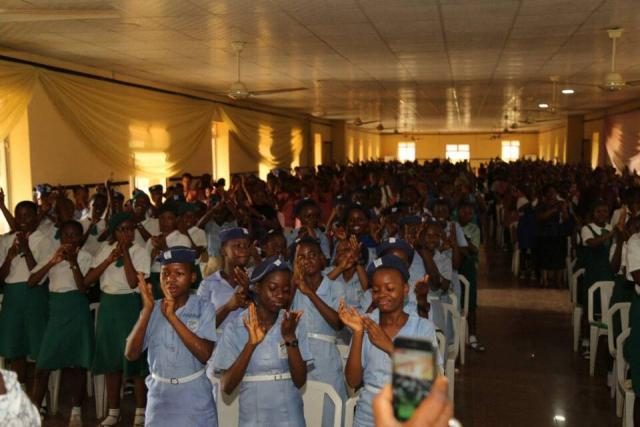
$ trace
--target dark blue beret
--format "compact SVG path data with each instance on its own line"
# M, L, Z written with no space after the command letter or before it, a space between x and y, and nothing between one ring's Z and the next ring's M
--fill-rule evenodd
M163 192L163 186L160 184L156 184L158 185L154 185L148 188L149 193L151 193L155 191L158 191Z
M394 249L399 249L403 251L407 254L409 260L412 260L414 255L414 250L411 246L406 240L398 238L391 237L380 244L376 249L376 255L379 257L389 250Z
M275 271L292 271L290 266L283 257L279 256L271 256L273 257L266 258L255 267L251 275L250 279L251 283L256 283L262 280L269 274Z
M376 259L371 263L369 265L367 269L367 273L370 278L377 270L381 268L391 268L396 270L400 272L405 282L409 280L410 274L407 265L401 259L396 256L392 255L386 255Z
M196 251L191 248L182 246L176 246L168 248L165 252L164 250L157 258L156 261L163 265L171 264L175 263L192 264L194 263L197 257Z
M232 228L228 228L221 231L219 235L221 244L223 244L230 240L237 239L245 238L246 239L250 239L249 231L245 228L239 227L234 227Z

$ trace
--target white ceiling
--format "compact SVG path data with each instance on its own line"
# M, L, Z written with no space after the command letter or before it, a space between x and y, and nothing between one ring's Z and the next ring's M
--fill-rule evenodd
M248 42L243 54L242 79L251 91L304 86L310 90L255 98L259 102L334 119L382 120L387 128L399 127L402 132L494 130L514 121L549 117L517 110L535 108L539 102L551 102L552 85L535 82L556 74L563 81L600 84L609 68L610 42L604 29L619 26L625 30L618 45L617 68L626 80L640 79L640 2L636 0L173 0L115 0L103 1L45 0L0 0L0 9L115 9L120 17L96 20L47 20L35 22L8 22L0 17L0 46L100 68L131 76L209 92L224 92L235 79L235 56L230 42L238 40ZM573 86L577 93L571 96L558 95L558 106L582 111L614 105L640 96L640 86L609 94L596 87Z

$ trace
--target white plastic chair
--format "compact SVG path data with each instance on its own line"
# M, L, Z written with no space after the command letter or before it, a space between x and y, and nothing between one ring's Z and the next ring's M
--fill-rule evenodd
M607 331L608 345L609 352L613 359L613 370L614 380L611 389L611 398L618 396L616 383L617 383L616 355L619 350L616 344L616 336L614 336L613 320L616 313L619 313L621 326L621 330L626 330L629 326L629 312L631 303L625 302L617 303L611 306L607 312L606 317L606 322L609 327Z
M569 288L570 298L572 298L572 294L571 293L572 289L571 286L573 274L573 270L577 261L577 259L572 259L570 255L568 255L565 261L566 277L568 288Z
M590 327L590 358L589 362L590 368L590 376L593 376L595 371L595 364L597 353L599 337L607 335L607 329L611 326L606 323L607 321L606 315L614 285L614 281L600 281L592 284L588 291L588 319ZM597 321L594 316L594 294L598 289L600 292L600 307L603 314L601 320Z
M461 285L464 289L464 297L460 309L461 316L459 325L460 345L459 349L460 353L460 361L463 366L465 363L465 354L466 344L468 343L469 335L468 313L469 309L470 289L470 284L466 277L462 275L459 275L459 280Z
M216 394L215 399L217 407L217 413L220 426L237 426L239 422L239 391L240 387L238 386L230 396L222 392L222 388L220 383L219 378L215 377L211 379Z
M501 203L496 205L496 240L497 246L501 248L504 247L504 207Z
M307 425L312 426L321 426L323 423L323 411L325 398L330 399L334 406L333 427L341 427L342 423L342 414L343 404L342 400L332 386L321 382L308 380L302 390L302 396L304 404L304 415Z
M450 303L441 303L445 316L445 322L449 322L450 318L454 320L452 326L454 335L452 345L447 345L447 353L444 358L445 368L445 375L449 381L449 397L452 402L454 402L455 370L455 362L459 353L460 339L459 334L460 314L457 309L457 307Z
M342 365L344 370L349 353L349 345L343 344L336 344L337 348L341 358Z
M438 353L442 358L443 362L446 362L446 348L447 346L446 339L445 335L443 331L437 328L436 333L436 337L438 345ZM444 369L443 367L439 372L440 376L445 374Z
M577 304L577 286L578 278L585 273L585 269L581 268L572 274L572 278L570 284L571 297L571 301L573 308L572 318L573 332L573 347L574 353L578 351L580 337L582 314L583 316L583 307Z
M355 396L349 398L345 403L345 417L344 427L352 427L354 419L355 414L355 410L359 396L355 394Z
M519 276L520 266L520 250L518 244L516 243L513 250L512 259L511 269L513 274L516 278Z
M630 381L626 380L626 375L628 368L628 364L624 357L623 350L625 341L629 337L631 330L628 328L617 337L616 342L617 348L621 350L616 353L617 396L621 396L616 399L616 414L623 417L622 427L634 427L633 417L635 398L635 394L631 386ZM624 395L624 401L622 398Z

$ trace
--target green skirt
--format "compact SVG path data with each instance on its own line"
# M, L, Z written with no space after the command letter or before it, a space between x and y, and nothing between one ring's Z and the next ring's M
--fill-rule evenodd
M22 283L6 284L4 288L4 297L0 314L0 356L9 359L21 358L28 356L33 360L37 360L44 332L47 324L48 312L48 290L46 285L36 286L31 288L23 281Z
M87 296L79 291L69 291L71 292L49 294L49 320L45 330L40 352L37 359L36 368L41 369L54 370L69 367L78 367L89 369L93 358L94 342L94 329Z
M126 340L138 318L142 307L141 296L137 293L133 293L117 295L102 293L96 328L96 341L94 357L92 368L93 373L97 375L102 374L122 372L125 376L146 376L148 372L146 365L146 352L137 361L131 362L127 361L124 355Z
M477 266L476 262L477 258L468 256L463 259L464 260L459 270L460 274L465 276L465 277L469 282L470 286L469 305L468 310L472 311L477 308ZM464 300L465 294L465 287L461 286L462 292L462 297Z
M631 334L625 343L624 350L625 359L629 362L630 377L632 381L632 385L636 396L640 395L640 357L637 356L640 354L640 296L636 295L631 303L630 316L630 322Z

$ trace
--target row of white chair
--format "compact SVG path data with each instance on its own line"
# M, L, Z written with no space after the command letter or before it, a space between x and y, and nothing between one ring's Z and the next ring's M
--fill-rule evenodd
M633 408L635 396L626 378L628 367L623 354L623 345L630 332L629 325L629 317L630 303L617 303L610 306L614 285L614 281L599 281L589 287L587 300L588 308L587 312L589 328L589 376L594 376L600 338L605 336L607 340L608 352L614 360L610 393L612 398L616 398L616 413L618 417L623 417L623 427L633 427ZM578 282L579 278L586 272L583 268L572 273L569 280L570 298L573 309L572 317L573 335L573 350L577 353L579 346L583 307L577 302ZM598 320L594 311L595 294L599 291L599 301L601 309L601 315ZM619 316L622 333L616 337L614 329L614 319ZM573 268L575 260L567 264Z

